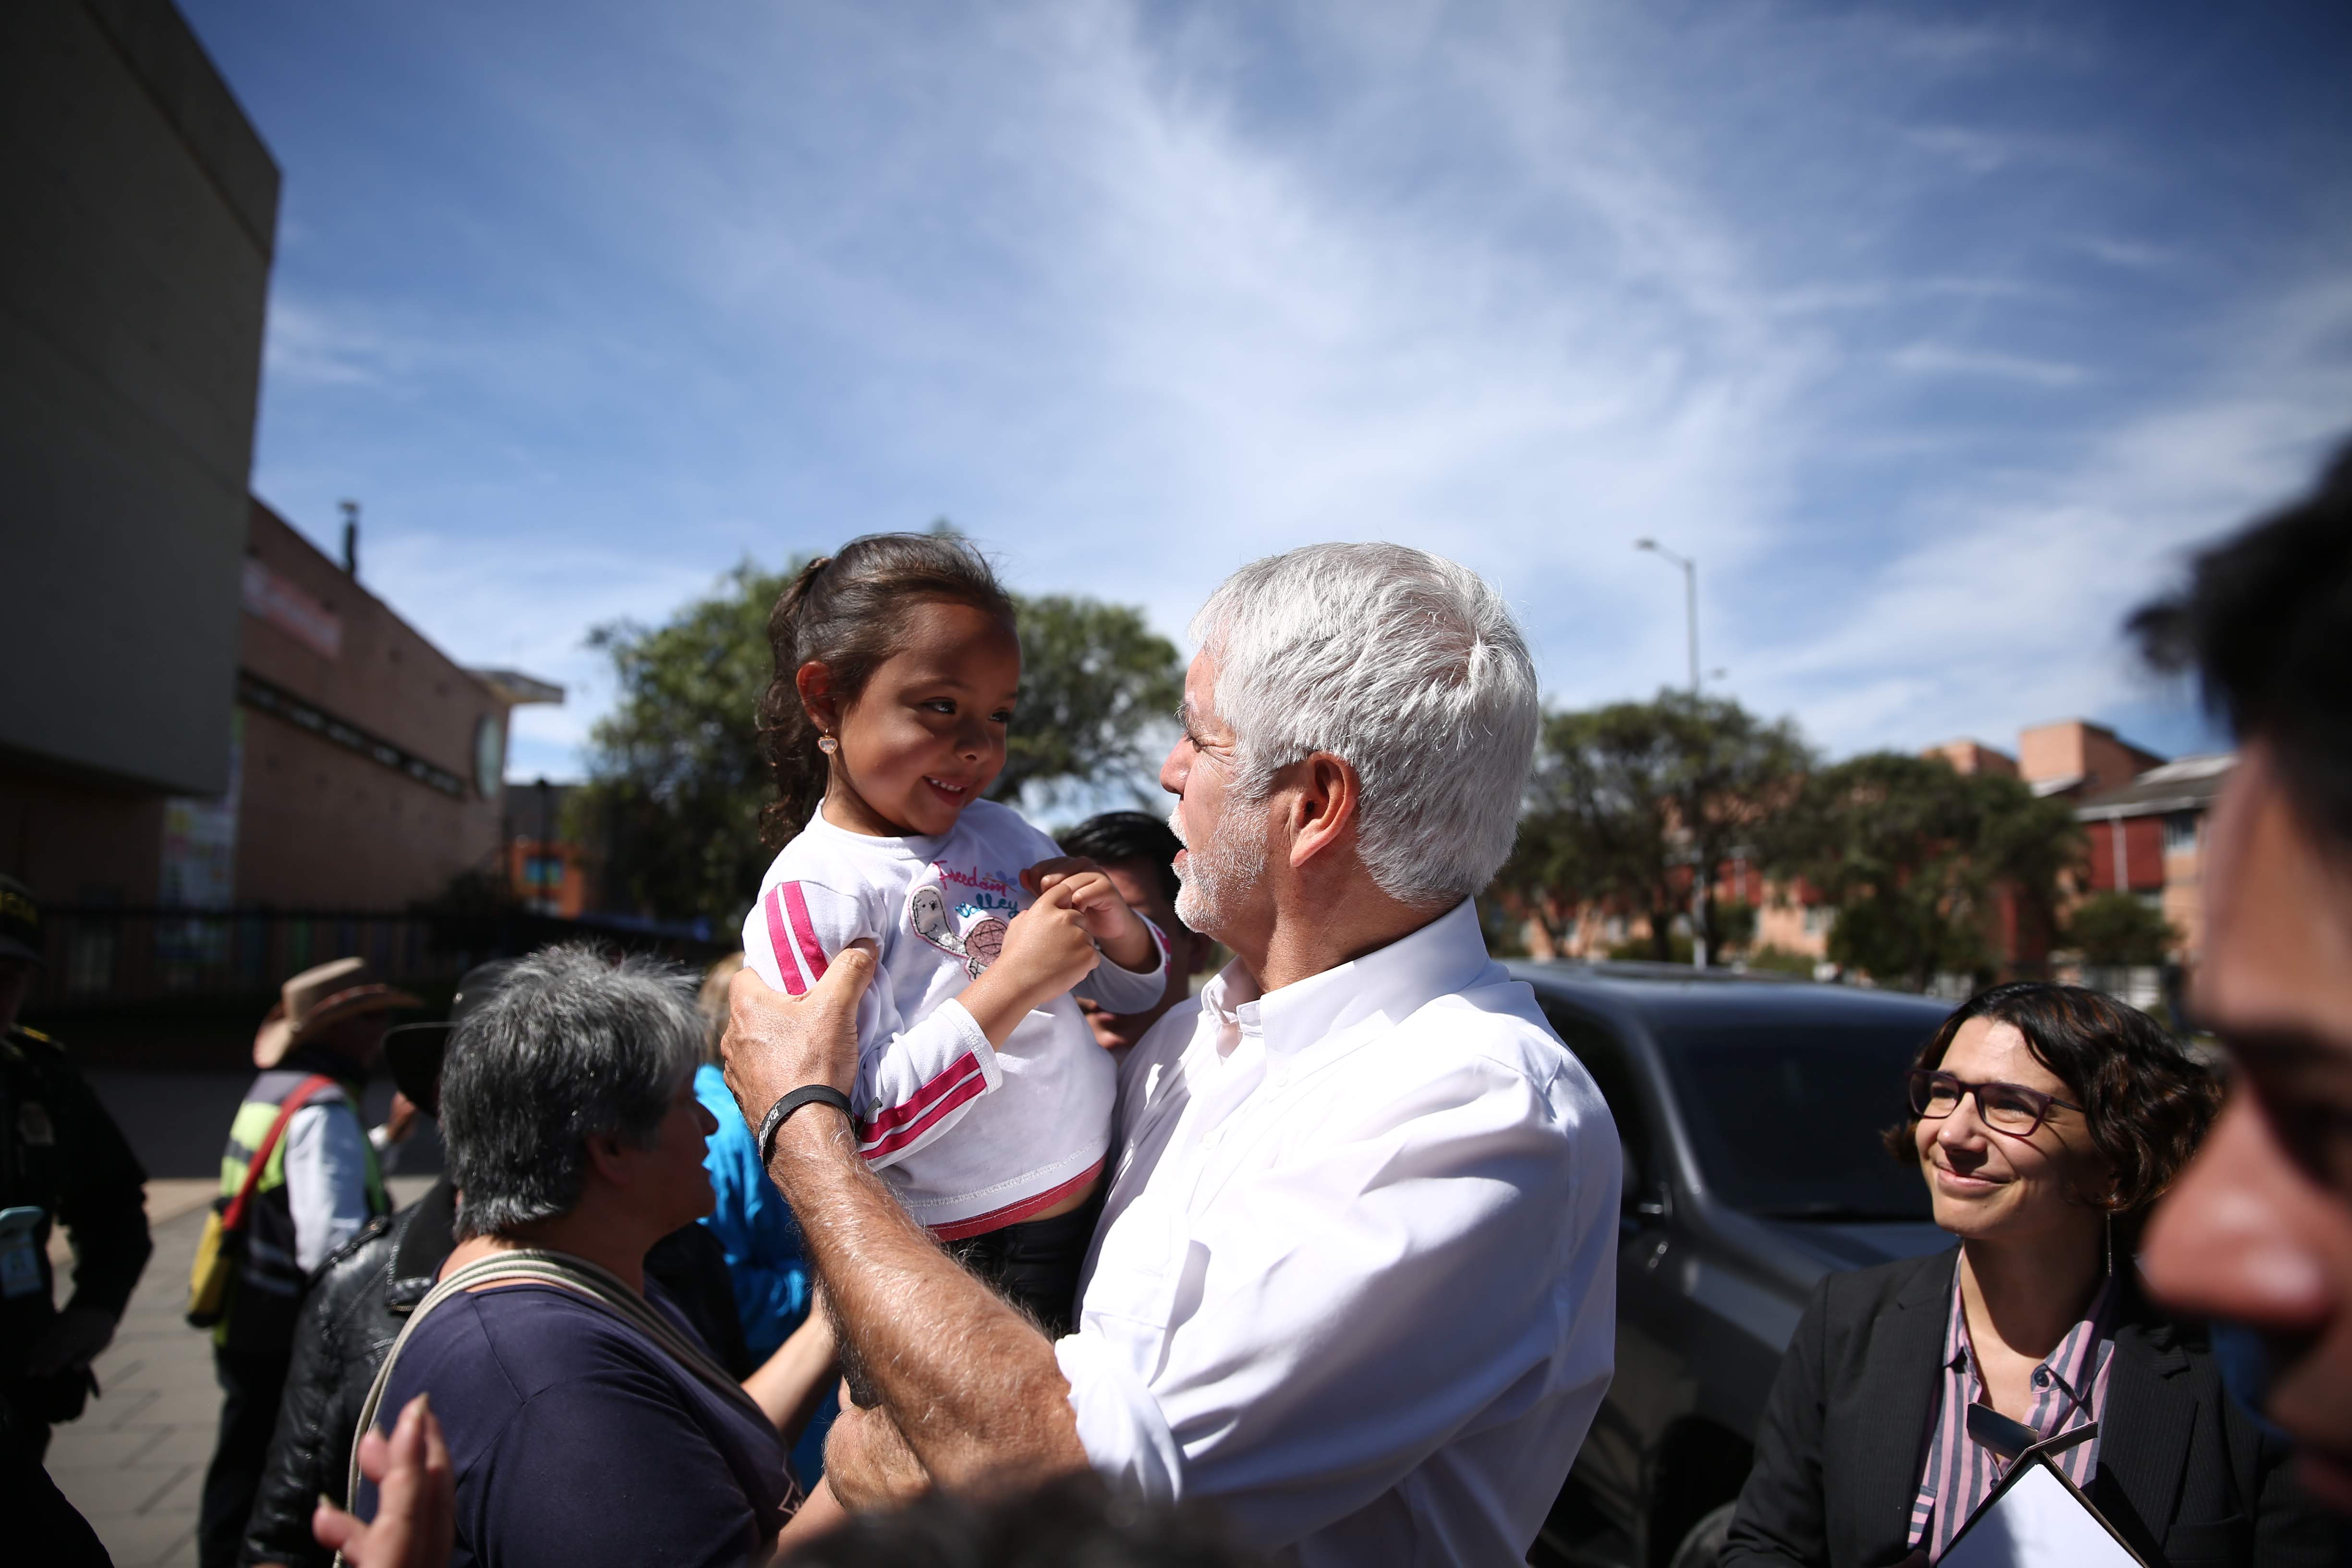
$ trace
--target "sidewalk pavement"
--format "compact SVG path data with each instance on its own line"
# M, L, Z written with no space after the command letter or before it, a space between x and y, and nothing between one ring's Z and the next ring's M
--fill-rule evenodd
M146 1198L155 1249L110 1348L93 1364L101 1392L79 1421L57 1428L47 1455L47 1471L67 1498L87 1517L120 1568L190 1565L195 1563L194 1531L203 1475L213 1447L219 1405L207 1334L184 1321L187 1282L207 1203L217 1190L217 1179L151 1179ZM391 1178L395 1204L413 1203L436 1178L426 1175ZM70 1281L60 1269L60 1294Z

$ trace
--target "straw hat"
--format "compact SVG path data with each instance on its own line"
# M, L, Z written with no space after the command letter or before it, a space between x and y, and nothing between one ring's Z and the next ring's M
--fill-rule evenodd
M300 973L283 984L280 1001L272 1006L257 1035L252 1053L256 1066L265 1069L275 1067L291 1048L344 1020L368 1014L425 1005L417 997L371 979L366 960L357 956L340 959Z

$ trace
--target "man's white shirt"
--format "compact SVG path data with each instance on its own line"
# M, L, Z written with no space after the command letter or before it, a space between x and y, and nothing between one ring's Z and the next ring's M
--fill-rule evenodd
M1111 1189L1083 1279L1079 1329L1056 1345L1082 1443L1096 1468L1158 1497L1213 1497L1252 1543L1304 1564L1521 1563L1592 1419L1612 1374L1621 1154L1612 1121L1592 1080L1544 1021L1531 993L1489 959L1469 902L1390 947L1259 998L1238 963L1208 983L1197 1012L1178 1008L1137 1044L1122 1066Z

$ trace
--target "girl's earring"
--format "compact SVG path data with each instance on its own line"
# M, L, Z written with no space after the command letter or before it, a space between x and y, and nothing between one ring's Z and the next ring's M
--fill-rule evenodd
M2115 1271L2114 1225L2114 1212L2111 1208L2107 1213L2105 1224L2105 1243L2107 1271L2109 1278L2113 1278Z
M820 736L818 743L819 748L822 752L828 755L835 754L839 747L835 737L829 734Z

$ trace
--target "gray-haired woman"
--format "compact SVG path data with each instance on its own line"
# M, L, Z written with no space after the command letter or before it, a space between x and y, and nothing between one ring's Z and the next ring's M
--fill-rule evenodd
M586 947L550 948L517 963L497 998L464 1022L452 1039L441 1082L442 1127L459 1202L457 1247L397 1351L377 1406L386 1419L428 1393L457 1478L455 1564L625 1563L731 1565L772 1548L792 1510L780 1424L793 1424L827 1374L833 1351L823 1313L740 1386L709 1358L683 1316L642 1270L647 1247L712 1205L702 1158L713 1122L692 1091L704 1032L688 976L675 967L633 957L614 965ZM373 1513L373 1489L362 1489L361 1515Z

